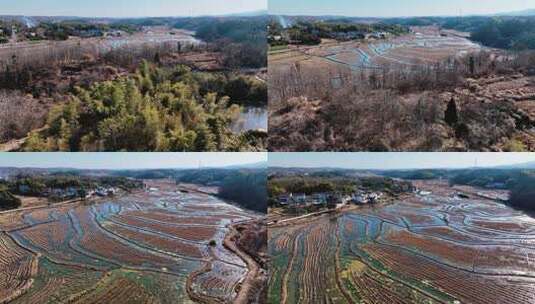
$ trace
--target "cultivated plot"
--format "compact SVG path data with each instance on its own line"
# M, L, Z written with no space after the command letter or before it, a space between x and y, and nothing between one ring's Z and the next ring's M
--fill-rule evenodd
M466 186L452 188L447 183L436 181L414 183L421 191L401 197L393 203L376 206L364 206L317 217L302 218L294 221L274 222L269 231L269 251L272 257L272 269L268 299L269 303L530 303L534 301L535 271L532 261L535 256L535 220L524 213L505 206L502 201L507 198L507 191L478 189Z
M227 245L233 242L226 237L232 231L231 224L245 223L259 219L258 215L227 203L200 189L189 188L180 192L175 183L167 181L146 181L146 188L119 197L102 199L95 203L81 202L56 207L52 206L3 212L0 216L0 249L1 253L0 264L3 275L0 281L0 303L56 303L60 301L79 303L190 303L198 302L217 303L232 303L250 283L245 279L249 272L248 264L242 257L246 255L235 246Z

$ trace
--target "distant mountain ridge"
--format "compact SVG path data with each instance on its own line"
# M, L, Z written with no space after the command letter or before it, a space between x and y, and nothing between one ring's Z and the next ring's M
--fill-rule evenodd
M531 169L535 170L535 161L531 162L524 163L509 165L496 167L496 168L503 169L526 169L531 170Z
M196 15L192 16L186 15L153 16L122 16L118 17L102 16L78 16L74 15L70 16L66 15L64 16L57 15L51 16L42 15L44 16L35 15L31 16L21 15L4 15L0 13L0 20L13 20L32 25L39 21L48 21L53 20L57 21L76 20L116 20L139 19L159 19L178 18L176 19L185 18L202 18L209 17L213 18L230 17L255 17L268 15L268 10L262 9L264 10L245 11L236 13L222 14Z
M234 17L250 17L259 16L268 15L268 10L264 10L266 9L262 10L248 11L247 12L237 13L225 15L223 16Z
M250 169L266 169L269 164L265 161L258 162L236 165L214 166L210 166L198 168L187 167L179 168L181 167L159 168L139 168L135 169L131 168L116 168L104 169L100 168L92 169L68 167L52 167L48 168L44 167L35 167L31 166L27 167L0 166L0 177L24 173L35 174L49 173L76 172L82 174L94 174L96 173L101 174L117 172L123 172L130 171L128 172L145 171L178 171L205 170L227 170Z
M535 9L528 9L526 10L517 11L502 13L496 14L496 16L535 16Z

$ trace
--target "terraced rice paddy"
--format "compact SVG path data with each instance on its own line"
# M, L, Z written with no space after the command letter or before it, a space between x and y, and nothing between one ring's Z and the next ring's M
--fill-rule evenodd
M141 191L123 196L90 203L82 202L59 207L47 207L39 209L0 214L0 303L192 303L199 298L216 303L232 302L237 295L238 287L248 271L246 264L235 254L223 246L223 241L229 229L228 225L234 222L255 219L255 215L226 203L213 196L196 192L180 193L173 183L155 182L150 187L158 187L157 191Z
M459 190L451 188L446 184L434 183L421 183L418 187L432 191L432 195L424 196L413 195L388 205L373 207L360 207L340 213L272 226L269 230L269 252L272 257L272 275L270 280L269 303L504 303L535 303L535 219L519 211L514 210L497 201L486 198L502 193L473 190L467 200L456 195Z
M413 34L393 38L385 41L379 41L358 45L350 44L328 48L324 51L332 54L325 57L330 60L346 65L354 69L381 69L386 66L410 67L417 66L424 66L448 59L446 58L464 55L468 53L479 51L480 46L463 37L455 36L451 34L442 37L438 29L431 27L413 27Z
M479 51L481 46L472 42L458 33L447 31L442 33L437 27L412 27L412 33L396 37L372 41L329 42L315 47L300 47L276 54L270 55L270 70L274 73L280 69L284 70L284 66L298 64L300 69L317 66L325 67L331 65L330 70L337 66L344 67L354 70L381 70L386 68L395 69L408 69L431 66L438 62L444 61L450 58L460 56Z

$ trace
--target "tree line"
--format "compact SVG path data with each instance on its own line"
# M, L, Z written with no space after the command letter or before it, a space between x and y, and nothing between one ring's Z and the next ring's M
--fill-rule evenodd
M535 211L535 203L533 199L535 196L535 170L531 169L479 169L475 170L466 170L451 172L447 174L454 175L449 178L450 184L455 184L466 185L491 189L495 187L509 190L510 192L508 203L511 206L522 210Z
M520 175L515 185L512 187L509 200L509 204L514 207L524 210L535 211L535 204L534 200L535 194L535 172L531 171L532 172L526 172Z
M0 211L5 210L15 209L20 207L21 205L21 200L13 195L5 186L1 185L0 186Z
M268 16L259 16L255 17L237 17L215 18L206 17L204 18L186 18L178 20L174 25L175 28L195 30L197 38L214 45L216 49L222 52L223 56L224 66L231 68L263 68L267 66L267 52L266 37L267 33L266 29L268 20Z
M376 32L386 32L396 36L404 33L408 33L407 27L394 24L389 24L380 22L376 23L361 23L344 20L313 21L300 21L288 28L283 28L277 20L271 20L269 24L268 42L273 46L277 45L288 44L288 40L299 41L300 44L309 45L315 45L321 43L321 38L337 38L336 34L345 33L343 34L352 33L351 39L361 38L365 38L365 34ZM279 35L283 39L275 40L272 38Z
M301 174L292 174L284 176L270 176L268 180L268 194L270 198L270 204L274 203L273 199L281 194L302 193L309 195L316 193L331 193L333 192L345 194L351 194L360 189L364 189L374 191L383 191L397 194L409 191L413 188L411 183L405 181L397 180L384 176L374 176L358 177L354 176L352 171L341 172L329 173L320 172Z
M470 39L486 46L504 49L522 50L535 49L535 16L471 16L467 17L425 17L403 18L390 18L383 21L390 24L397 24L407 26L423 26L438 25L444 28L457 30L471 33Z
M266 188L267 174L266 169L261 168L257 169L214 169L178 171L175 175L177 182L192 183L203 185L219 186L219 196L234 202L238 204L244 208L262 213L266 213L267 199L267 192Z

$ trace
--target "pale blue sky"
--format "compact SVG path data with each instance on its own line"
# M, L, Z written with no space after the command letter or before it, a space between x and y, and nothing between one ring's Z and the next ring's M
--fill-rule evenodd
M0 15L52 16L109 17L134 17L177 16L220 15L263 10L267 9L267 0L87 0L83 1L79 0L0 0Z
M268 0L270 14L299 15L337 15L370 17L421 16L466 15L475 14L491 14L535 8L535 0L335 0L295 0L291 1L285 0Z
M535 162L535 153L269 153L269 166L292 167L326 167L360 169L405 169L428 168L458 168L473 167L477 163L478 167L489 167L516 164L531 162Z
M239 165L263 162L267 161L267 153L0 153L0 167L28 167L51 168L69 168L92 169L136 169L167 168L198 168L199 166L206 167L218 167Z

